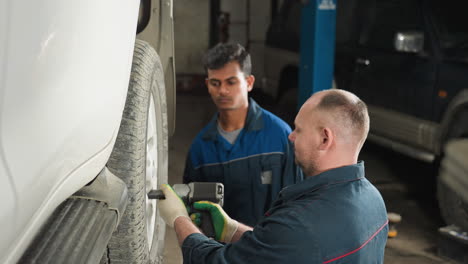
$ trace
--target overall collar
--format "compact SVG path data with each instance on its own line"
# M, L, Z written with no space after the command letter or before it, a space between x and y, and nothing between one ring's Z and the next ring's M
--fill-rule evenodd
M308 192L312 192L324 186L336 184L361 179L365 177L364 166L364 161L359 161L358 163L329 170L321 173L317 175L305 178L303 181L285 188L280 192L279 197L282 200L289 200L302 195Z
M262 108L251 98L249 98L249 105L246 120L243 129L247 131L257 131L262 129L264 125L262 115ZM217 140L218 131L217 126L217 122L219 113L217 112L213 117L209 123L205 132L202 137L205 140Z

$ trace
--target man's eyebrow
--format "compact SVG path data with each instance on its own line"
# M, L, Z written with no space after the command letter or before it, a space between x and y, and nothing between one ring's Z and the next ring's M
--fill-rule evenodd
M208 81L221 81L219 79L213 78L207 78Z
M226 78L225 81L229 81L234 79L238 79L237 78L236 76L233 76ZM216 81L221 82L221 80L214 78L207 78L207 80L211 82L212 81Z

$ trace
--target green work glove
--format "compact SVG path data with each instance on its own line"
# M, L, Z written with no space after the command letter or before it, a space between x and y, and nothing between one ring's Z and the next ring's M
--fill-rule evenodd
M192 213L190 216L191 219L193 224L194 224L199 227L201 226L201 214L199 213Z
M181 216L189 218L188 213L186 207L184 203L181 199L174 191L171 186L165 184L161 184L160 188L163 192L166 198L159 200L157 206L159 210L161 216L168 226L173 227L176 219Z
M239 225L238 222L232 219L227 215L219 204L214 203L207 201L200 201L194 203L193 207L198 210L202 210L207 211L210 213L214 228L215 232L215 239L219 241L227 243L231 242L233 236L237 230Z

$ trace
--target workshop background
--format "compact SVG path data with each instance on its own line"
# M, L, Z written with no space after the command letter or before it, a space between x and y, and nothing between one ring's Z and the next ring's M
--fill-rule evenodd
M176 133L170 138L169 175L170 184L181 183L184 166L187 152L193 139L200 129L209 121L216 110L207 92L204 82L205 75L201 62L204 52L218 42L237 42L248 48L252 58L253 73L256 77L255 87L251 94L262 107L280 116L292 125L297 107L298 90L284 92L279 99L262 89L268 82L265 71L272 63L270 56L266 66L265 59L269 54L266 48L268 30L276 15L281 12L286 0L235 0L175 0L174 5L175 59L177 78L177 110ZM374 143L367 141L360 158L365 161L367 178L377 187L384 197L388 211L401 216L401 221L393 226L397 232L395 236L388 239L385 258L385 263L454 263L457 258L460 263L468 263L461 252L466 249L468 244L452 244L451 239L445 240L439 229L446 225L441 216L436 194L436 176L439 167L432 163L409 157ZM165 264L183 263L173 230L168 229L166 239ZM291 1L290 8L295 9L307 1ZM299 18L290 23L289 28L298 28ZM273 53L273 58L280 60L283 55ZM333 4L337 2L321 0L322 4ZM294 40L285 35L285 42ZM298 64L297 57L291 60ZM294 14L300 14L301 10L296 10ZM447 246L453 250L448 253ZM293 75L299 75L296 69ZM293 84L298 89L298 82ZM396 3L401 1L386 1ZM340 8L341 1L336 7ZM457 251L459 245L461 251Z

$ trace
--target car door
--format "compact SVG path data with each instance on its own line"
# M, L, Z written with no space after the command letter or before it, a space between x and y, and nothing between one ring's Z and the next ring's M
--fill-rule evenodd
M432 112L432 98L435 81L435 64L432 56L431 45L425 25L422 7L422 1L416 0L387 0L383 1L373 0L364 0L367 4L360 18L361 30L359 36L358 45L354 55L355 67L350 88L370 105L401 113L423 119L429 119ZM398 33L410 35L421 34L425 39L422 50L415 52L405 52L397 50L395 44L395 38ZM387 129L384 127L373 127L377 129Z

